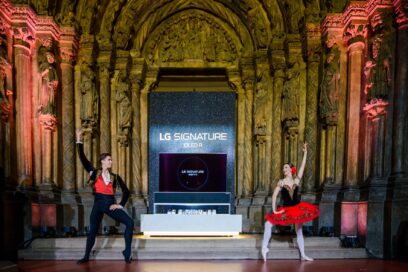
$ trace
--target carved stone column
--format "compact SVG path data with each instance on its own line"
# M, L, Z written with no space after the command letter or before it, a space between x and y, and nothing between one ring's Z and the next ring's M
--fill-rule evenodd
M341 233L347 235L358 235L359 229L359 207L360 193L359 186L361 182L361 174L359 171L360 153L361 149L360 142L360 122L362 106L361 107L362 80L364 53L364 49L366 45L367 25L367 15L365 11L365 3L356 2L352 2L346 10L346 17L344 38L347 45L348 55L348 70L347 119L348 121L346 133L346 150L345 177L343 193L343 200L341 204Z
M245 92L242 86L241 78L238 70L234 70L230 69L228 72L229 82L232 89L234 89L237 94L237 148L236 164L237 178L237 186L236 184L237 191L237 195L240 199L245 196L244 179L244 146L245 124Z
M20 80L16 80L16 121L17 151L17 166L18 184L22 187L29 187L33 186L32 171L33 166L32 161L33 150L32 143L32 101L31 86L32 76L30 72L31 70L31 57L30 42L32 42L32 37L31 30L26 26L17 26L13 27L14 45L15 77Z
M99 69L99 78L100 100L100 104L101 108L100 115L100 129L101 133L100 138L100 148L101 152L111 152L111 144L110 107L110 95L111 91L110 86L110 77L111 73L110 68L111 56L111 52L109 48L105 48L108 50L99 53L98 62L97 64Z
M141 214L147 213L147 202L143 195L143 185L141 175L141 115L140 110L141 106L140 101L140 93L143 86L144 74L145 76L146 63L144 59L140 57L140 52L136 51L131 51L132 67L130 72L132 115L131 147L131 157L132 169L131 186L130 190L133 192L132 197L133 209L134 207L136 224L139 225Z
M62 109L62 147L63 149L62 154L63 158L62 181L62 190L66 193L72 193L76 190L75 181L76 180L75 173L75 132L74 107L74 68L73 64L75 60L76 51L78 46L74 29L69 27L67 27L62 29L62 34L60 38L61 71L61 77L62 103L61 101Z
M343 178L336 177L341 175L337 169L336 165L340 164L340 169L343 169L342 161L344 136L340 132L342 127L344 127L344 117L340 112L340 108L345 108L345 89L341 87L347 80L341 80L342 76L346 78L345 72L342 63L342 58L345 53L340 50L342 43L342 33L343 29L342 14L331 14L326 17L322 24L322 34L325 40L325 57L323 74L320 86L319 116L322 123L320 137L321 137L320 156L320 185L322 190L319 205L321 213L318 219L320 228L324 227L332 228L327 230L334 233L339 234L339 227L340 223L336 215L336 202Z
M155 86L157 82L158 71L149 67L146 73L146 77L144 82L144 86L141 91L140 96L140 126L141 148L141 162L142 194L145 199L149 198L148 197L148 95Z
M50 114L41 114L39 117L39 121L41 126L42 132L42 137L41 141L42 145L41 151L42 155L41 166L42 164L42 172L41 185L39 183L40 195L48 200L55 198L53 192L56 186L53 180L53 134L56 129L57 121L56 117Z
M355 23L351 22L346 28L345 36L348 46L348 63L349 67L348 82L348 90L347 113L348 125L346 139L347 137L346 152L346 167L345 184L344 200L349 201L359 201L359 192L358 188L359 176L358 170L359 160L359 153L360 119L361 107L360 96L362 92L362 73L363 63L366 32L366 24L362 22L360 23Z
M307 23L306 26L307 52L307 89L306 104L305 137L304 135L305 140L308 144L308 148L305 174L302 183L302 196L308 200L306 201L314 202L316 197L317 165L317 152L318 148L317 135L318 129L317 125L318 123L317 118L319 81L318 83L319 73L319 66L321 54L321 37L319 23Z
M243 87L245 91L245 125L244 148L245 159L244 164L244 193L245 197L251 197L253 194L253 99L254 83L253 62L253 58L241 60L241 64L243 83Z
M254 99L254 108L253 112L254 118L254 155L254 176L254 190L256 198L258 198L253 200L261 205L264 205L266 197L270 193L271 179L271 150L272 114L273 83L270 74L270 66L268 60L268 54L266 49L259 49L256 58L256 79Z

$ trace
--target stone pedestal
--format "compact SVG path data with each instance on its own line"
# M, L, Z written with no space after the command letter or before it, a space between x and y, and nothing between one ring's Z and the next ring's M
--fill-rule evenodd
M321 195L320 202L319 201L320 214L318 218L318 222L319 232L322 227L333 227L334 232L337 236L340 232L340 208L338 200L338 196L341 186L337 184L333 184L327 183L323 188Z

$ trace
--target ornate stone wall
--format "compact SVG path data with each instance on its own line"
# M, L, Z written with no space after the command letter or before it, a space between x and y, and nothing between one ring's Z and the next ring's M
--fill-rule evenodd
M322 227L333 227L335 234L358 235L375 256L395 256L393 240L400 225L408 217L402 208L407 201L407 115L406 74L407 2L402 0L345 1L233 1L221 0L129 1L65 0L56 5L49 1L0 1L0 106L1 115L0 138L0 175L9 192L22 191L26 200L25 239L37 234L40 226L31 224L31 204L52 205L58 231L62 231L62 226L73 226L83 232L88 223L93 194L86 185L88 178L75 154L74 129L83 129L85 153L95 166L100 152L111 152L115 162L112 169L123 177L132 193L130 202L126 208L138 224L142 213L148 212L148 141L148 94L159 85L161 69L198 69L202 71L215 68L222 70L237 99L236 192L236 211L243 215L244 232L261 232L265 214L271 211L271 193L281 175L284 162L300 163L303 141L310 143L306 170L302 185L303 200L320 204L322 213L318 220L307 225L317 234ZM383 245L370 238L379 236L388 241ZM359 212L364 205L368 205L368 213ZM108 226L116 224L106 219L103 224ZM377 226L387 224L387 231Z

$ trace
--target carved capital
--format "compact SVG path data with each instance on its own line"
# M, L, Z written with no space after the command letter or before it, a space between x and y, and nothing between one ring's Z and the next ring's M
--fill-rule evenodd
M67 48L61 47L60 50L60 57L62 62L64 63L71 64L75 63L76 59L76 55L73 49L71 48Z
M49 114L40 114L39 119L40 124L43 129L46 130L55 131L57 122L57 120L53 115Z
M372 99L370 102L365 105L363 109L370 117L374 118L380 115L382 115L386 113L386 110L389 104L388 102L384 101L381 99Z
M298 134L298 121L293 121L291 122L285 122L284 125L284 135L286 139L291 139L295 138Z
M34 42L34 39L33 34L30 29L26 26L17 26L12 28L13 34L14 39L16 44L24 45L28 47Z
M344 33L344 40L347 46L349 46L357 42L361 42L365 43L365 42L367 35L367 24L362 23L364 24L352 24L348 25Z
M9 28L10 28L10 24L7 22L5 18L1 17L0 18L0 35L4 35L8 34L6 33Z

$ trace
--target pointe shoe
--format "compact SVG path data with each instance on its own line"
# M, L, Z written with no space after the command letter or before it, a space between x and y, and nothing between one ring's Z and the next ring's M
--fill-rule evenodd
M80 264L87 263L89 260L89 258L84 257L76 262L78 263L76 264Z
M267 254L269 251L270 250L266 247L262 247L261 253L264 261L264 263L267 259Z
M126 263L131 263L132 259L132 257L130 253L129 256L127 256L125 255L125 251L122 251L122 253L125 259L124 259Z
M313 261L314 259L309 257L305 255L301 257L301 260L308 261Z

